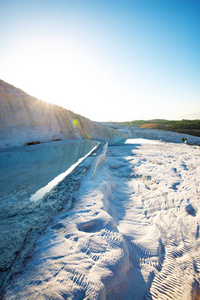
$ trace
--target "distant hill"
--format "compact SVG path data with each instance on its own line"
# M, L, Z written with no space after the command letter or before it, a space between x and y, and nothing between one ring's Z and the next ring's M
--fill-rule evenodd
M126 125L137 126L141 128L156 129L162 130L173 131L181 133L184 133L196 136L200 136L200 119L194 120L190 120L184 119L179 121L175 120L155 119L151 119L153 120L137 120L124 122L116 123L119 124Z

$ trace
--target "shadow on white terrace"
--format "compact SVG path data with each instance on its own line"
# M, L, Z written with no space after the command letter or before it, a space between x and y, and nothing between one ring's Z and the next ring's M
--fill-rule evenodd
M98 143L94 141L85 141L73 141L57 142L11 149L0 152L0 171L1 175L0 180L0 229L1 233L0 242L0 260L1 282L11 263L25 238L28 232L43 221L48 215L50 211L56 207L58 200L54 197L47 201L44 196L48 193L80 163L84 158Z

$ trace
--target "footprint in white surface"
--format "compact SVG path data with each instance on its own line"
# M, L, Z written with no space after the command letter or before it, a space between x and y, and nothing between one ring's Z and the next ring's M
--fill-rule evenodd
M193 216L196 216L196 212L194 208L190 203L189 205L187 205L185 209L187 213Z
M180 185L180 182L176 182L172 184L171 188L175 190L178 190L178 186Z
M64 237L67 239L68 239L72 236L74 236L72 234L68 234Z
M95 219L93 220L92 220L78 224L78 230L90 233L99 231L103 228L103 221L99 219Z

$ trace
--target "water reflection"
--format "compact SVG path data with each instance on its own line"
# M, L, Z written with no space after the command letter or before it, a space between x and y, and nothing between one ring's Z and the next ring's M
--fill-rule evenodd
M42 196L67 175L75 166L74 164L90 152L98 143L94 141L81 141L70 141L50 143L25 147L21 148L11 149L0 152L0 240L0 269L1 273L0 284L10 263L14 257L15 253L20 247L24 240L28 231L38 225L48 213L56 204L54 199L49 204L43 203ZM41 189L44 192L41 194Z
M127 139L125 143L126 144L152 144L157 145L161 143L161 141L147 139L141 138L135 138L131 139Z
M37 201L41 199L46 193L50 192L53 187L54 187L65 178L68 174L72 172L79 163L84 160L84 158L90 154L97 146L94 146L91 151L84 156L81 156L81 158L79 158L77 162L72 164L66 171L57 176L46 185L40 189L34 194L30 197L30 200L33 201Z

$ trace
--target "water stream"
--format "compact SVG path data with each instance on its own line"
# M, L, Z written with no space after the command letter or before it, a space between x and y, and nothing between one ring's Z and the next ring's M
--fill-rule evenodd
M27 233L33 228L42 222L44 218L48 215L50 211L56 207L56 200L54 197L48 204L45 198L45 194L50 192L52 188L71 172L98 143L94 141L66 141L42 144L5 150L0 152L0 243L0 284L9 267L10 263L26 237Z

